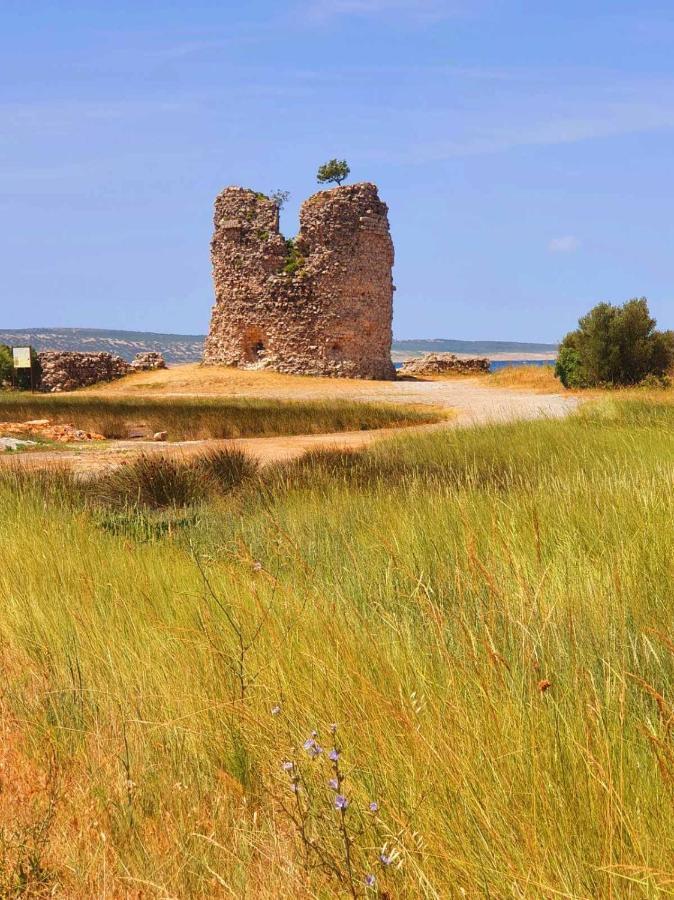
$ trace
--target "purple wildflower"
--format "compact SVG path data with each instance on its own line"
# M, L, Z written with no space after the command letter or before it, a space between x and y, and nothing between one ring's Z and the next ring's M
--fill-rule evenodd
M306 740L303 745L304 750L311 756L315 758L320 755L323 751L322 747L319 745L315 739L316 732L313 732L311 737Z
M391 856L382 851L379 855L379 859L382 865L386 867L390 865L393 861Z
M329 779L328 784L331 789L335 791L339 791L339 782L337 778L333 778Z
M333 762L338 762L340 754L340 751L335 748L333 748L330 753L329 755L329 759Z
M369 805L369 809L373 814L378 812L379 810L379 806L377 802L376 801L372 801Z
M376 879L374 874L367 874L364 879L364 882L367 887L374 887L376 883Z
M284 761L282 765L283 770L287 772L293 771L294 767L294 763L291 761Z
M314 757L314 759L322 754L323 749L317 741L318 733L317 731L313 731L302 745L309 755Z
M334 803L336 810L344 811L348 808L349 802L347 798L343 795L339 794L335 797Z

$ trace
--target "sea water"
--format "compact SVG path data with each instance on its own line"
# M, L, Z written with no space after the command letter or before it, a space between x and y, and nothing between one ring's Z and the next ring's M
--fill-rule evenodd
M493 372L506 367L519 366L554 366L556 361L553 359L547 359L545 360L521 360L491 361L490 364L490 371Z
M555 359L535 360L523 359L525 360L516 360L494 361L490 361L490 371L494 372L506 367L519 366L554 366ZM393 365L397 370L401 369L404 363L398 362Z

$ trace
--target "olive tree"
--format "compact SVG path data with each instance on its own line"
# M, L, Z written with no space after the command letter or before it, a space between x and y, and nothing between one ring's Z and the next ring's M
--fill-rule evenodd
M580 319L576 330L567 334L561 344L555 373L565 385L571 387L594 386L604 384L629 385L637 384L650 376L663 379L674 365L674 331L657 331L655 319L651 317L646 298L634 298L619 306L601 302Z

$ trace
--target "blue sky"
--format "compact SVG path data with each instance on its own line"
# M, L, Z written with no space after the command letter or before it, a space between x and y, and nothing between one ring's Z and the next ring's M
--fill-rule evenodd
M331 156L347 157L355 180L375 181L388 205L396 250L395 335L400 338L437 337L555 341L574 325L577 317L595 302L646 295L662 327L674 327L674 67L674 4L588 0L350 0L144 1L0 0L0 328L51 325L101 327L196 333L206 331L212 301L209 248L213 196L227 184L291 191L281 228L295 234L299 203L314 191L316 166Z

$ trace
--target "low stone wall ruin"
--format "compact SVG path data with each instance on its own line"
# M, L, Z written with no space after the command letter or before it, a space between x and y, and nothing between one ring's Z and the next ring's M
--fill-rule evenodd
M52 351L38 352L38 359L41 370L40 390L51 393L72 391L80 388L114 380L136 371L147 371L166 368L166 364L161 353L153 351L138 353L131 363L116 355L106 352Z
M111 381L124 376L130 371L130 365L120 357L106 352L91 353L71 351L44 351L37 354L41 370L40 390L47 392L65 392L103 382Z
M455 374L481 374L488 373L490 369L490 362L488 358L460 358L451 353L428 353L421 357L406 360L400 370L400 376L421 376Z
M137 354L131 363L131 369L134 371L151 371L166 368L166 363L162 354L156 351L145 351Z

